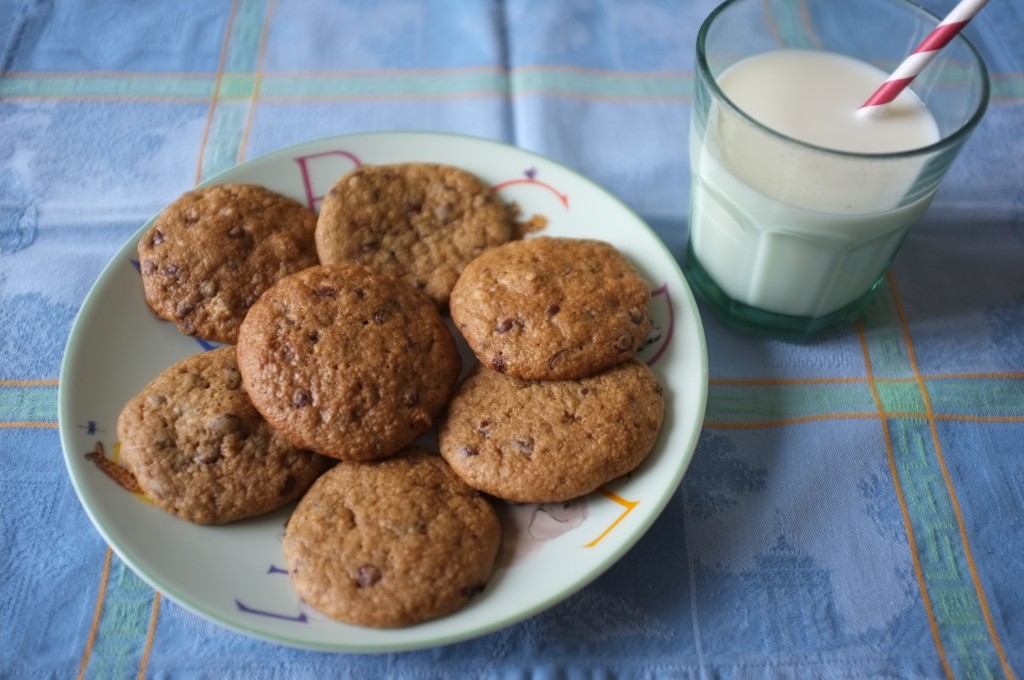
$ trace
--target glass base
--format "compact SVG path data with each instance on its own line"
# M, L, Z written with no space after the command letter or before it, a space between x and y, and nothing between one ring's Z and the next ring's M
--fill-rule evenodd
M726 325L737 330L756 335L800 342L808 342L816 339L827 331L854 321L863 314L874 295L875 290L882 277L866 293L847 305L824 316L814 317L793 316L766 311L732 299L721 289L699 262L692 249L692 244L688 243L682 270L693 292L711 307L713 311Z

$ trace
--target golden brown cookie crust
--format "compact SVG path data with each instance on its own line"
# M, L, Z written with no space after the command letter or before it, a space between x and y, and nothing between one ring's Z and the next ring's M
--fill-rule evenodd
M285 559L296 590L305 601L334 620L373 627L401 627L429 620L457 611L484 588L492 572L501 542L501 523L495 510L483 496L464 484L438 455L421 449L410 449L391 459L369 463L341 463L322 477L302 499L288 522L284 543Z
M429 298L403 282L383 275L366 266L350 265L319 265L280 280L252 307L239 333L238 358L244 384L255 405L268 421L295 444L341 460L371 460L393 455L431 427L433 420L443 407L457 379L462 362L450 331Z
M570 379L584 377L629 359L637 351L650 329L648 310L650 287L624 255L610 244L594 240L547 237L536 237L509 243L481 254L466 268L452 292L449 309L453 320L482 365L510 376L527 379Z
M329 459L294 447L259 415L242 387L232 346L191 356L165 370L126 404L117 422L121 456L137 480L144 494L163 510L197 524L222 524L268 512L300 496L330 464Z
M441 310L446 308L452 287L467 264L485 250L506 242L512 237L512 224L507 210L491 189L471 173L451 166L423 163L406 163L391 165L366 165L355 169L338 180L323 200L316 229L317 252L322 263L361 263L406 281L429 296Z
M651 369L635 358L587 378L561 381L526 381L479 367L458 387L440 423L438 440L441 453L455 471L469 485L494 496L516 502L537 503L564 501L589 493L604 484L635 469L649 454L657 439L663 421L665 406L664 393Z
M314 238L316 216L295 200L257 185L229 184L197 189L184 194L162 211L138 243L139 262L147 303L160 318L174 322L183 333L218 342L234 344L240 323L251 305L279 278L318 263Z

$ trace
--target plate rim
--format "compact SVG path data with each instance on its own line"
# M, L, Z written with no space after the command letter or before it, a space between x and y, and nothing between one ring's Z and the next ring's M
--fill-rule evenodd
M405 137L433 140L457 139L465 143L497 147L516 152L559 168L597 190L616 203L646 230L660 249L681 286L682 298L693 317L699 364L696 368L699 389L696 406L696 424L686 436L682 464L675 466L673 476L638 527L584 576L530 606L496 617L487 624L467 631L445 633L433 638L351 644L341 640L336 643L326 643L272 634L236 623L179 594L137 564L129 549L113 539L86 499L70 459L75 453L68 421L72 397L68 380L83 341L83 329L92 310L99 303L100 291L115 274L115 269L137 246L138 241L160 213L153 214L117 248L91 285L76 314L64 347L58 381L57 398L58 428L64 463L79 503L106 544L137 576L157 592L187 610L225 629L273 644L314 651L371 654L410 651L440 647L477 638L528 619L581 591L621 560L649 531L676 492L692 462L706 412L709 371L705 331L694 295L682 273L679 263L659 235L636 211L615 194L581 172L551 157L503 141L460 133L406 130L393 130L334 135L292 144L255 157L227 168L195 185L193 189L228 182L225 177L257 164L267 164L300 151L353 140L389 139Z

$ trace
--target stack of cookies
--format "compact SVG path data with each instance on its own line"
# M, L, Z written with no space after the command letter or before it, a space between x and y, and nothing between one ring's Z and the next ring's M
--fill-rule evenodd
M450 301L451 317L480 362L451 398L437 435L442 456L469 485L498 498L525 503L559 502L581 496L635 469L652 450L663 421L665 402L663 391L651 370L634 356L651 327L648 311L650 287L628 260L610 244L591 240L538 237L493 248L472 261L455 284Z
M139 242L140 270L149 307L186 334L229 345L185 360L164 371L126 405L117 424L123 460L145 494L163 509L191 522L220 524L270 511L299 497L285 534L284 554L295 588L308 603L338 621L377 627L405 626L451 613L484 588L495 564L503 532L490 497L536 503L573 499L633 470L650 451L661 427L665 399L651 371L633 356L649 330L649 286L621 253L605 242L542 237L514 241L510 211L480 179L455 167L415 163L361 167L337 180L317 216L291 199L254 185L226 185L189 191L165 210ZM443 314L448 313L481 363L455 391L463 362ZM441 455L414 447L416 438L436 426Z

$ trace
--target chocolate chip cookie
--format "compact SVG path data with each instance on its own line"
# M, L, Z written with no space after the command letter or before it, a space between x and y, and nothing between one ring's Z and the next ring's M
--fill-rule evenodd
M469 172L451 166L423 163L402 164L359 167L339 179L323 200L316 229L317 252L322 263L362 263L404 280L424 292L442 309L446 308L451 290L466 264L488 248L508 242L512 235L512 223L507 209L489 187Z
M493 569L501 541L501 523L495 510L483 496L463 483L438 455L421 449L411 449L384 461L339 464L319 479L300 502L288 522L283 545L286 563L296 591L310 605L335 620L363 626L394 628L442 617L462 607L485 587Z
M537 237L509 243L484 252L467 266L454 288L450 300L451 317L481 363L498 372L523 379L570 379L588 376L632 357L650 330L648 307L651 288L625 256L609 243L584 239Z
M135 477L143 493L159 507L183 519L200 524L221 524L268 512L300 496L333 461L308 451L298 449L276 433L254 408L242 386L233 347L226 347L192 356L166 369L128 402L120 414L117 427L123 461Z
M451 333L430 298L405 283L360 264L316 266L284 278L267 291L250 310L238 335L238 360L244 384L256 407L269 422L297 446L344 460L371 460L393 455L430 427L452 391L462 363Z
M239 326L249 308L270 285L283 276L318 263L314 239L316 216L297 201L257 185L231 184L197 189L184 194L162 211L138 243L139 264L147 303L159 317L174 322L183 333L207 340L231 344L236 341Z
M648 456L658 437L665 411L665 396L652 370L635 358L590 377L575 380L539 381L513 378L478 366L454 394L438 429L439 450L458 475L471 486L499 498L525 503L561 502L589 493L604 484L633 470Z

